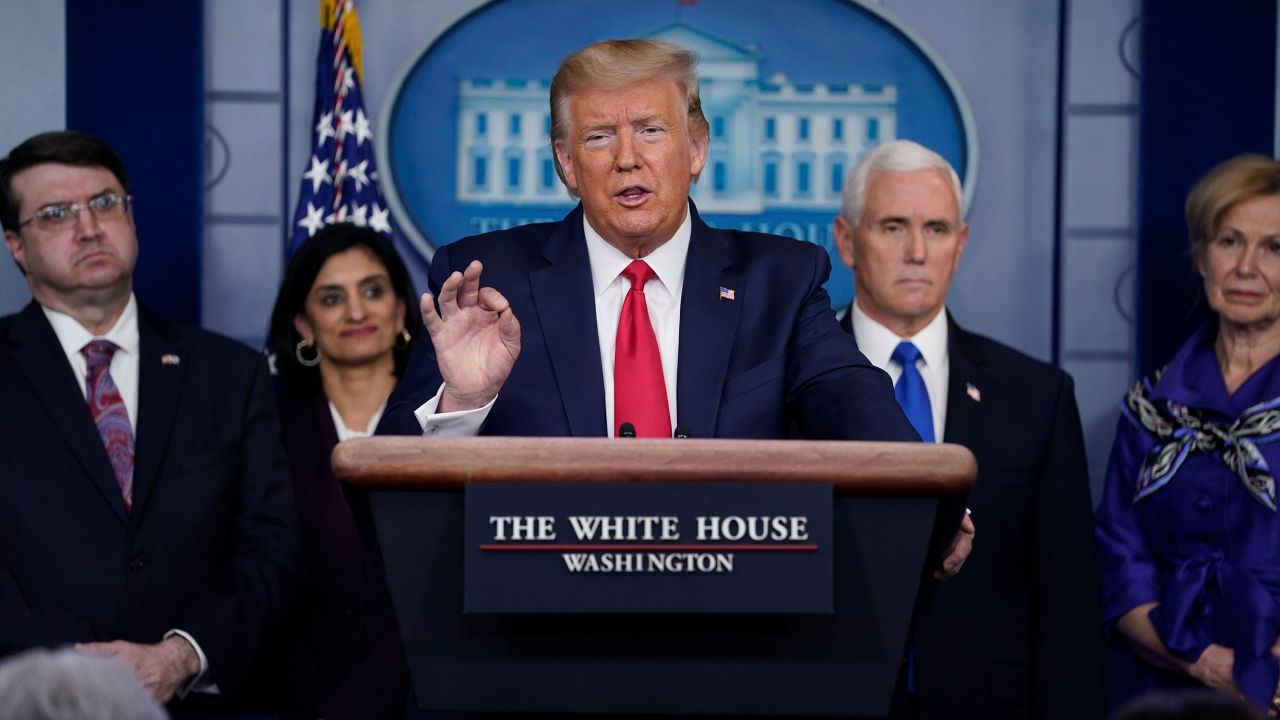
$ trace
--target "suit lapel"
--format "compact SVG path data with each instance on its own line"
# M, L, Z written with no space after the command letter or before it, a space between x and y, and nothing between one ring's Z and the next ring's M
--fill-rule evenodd
M542 253L548 264L530 272L530 288L572 437L606 436L604 393L598 337L596 331L595 302L591 271L582 226L582 211L580 206L565 218L548 239Z
M838 322L841 328L850 335L853 336L854 332L852 324L852 300L849 305L845 310Z
M174 331L166 322L139 305L139 332L140 338L138 414L135 426L135 461L133 499L133 517L140 518L154 486L167 448L176 416L187 365L195 359L185 355L181 346L177 343Z
M972 341L969 334L957 325L948 313L949 335L949 385L944 438L945 442L958 444L971 448L978 447L985 436L986 413L982 400L982 393L995 387L985 367L985 358Z
M13 354L15 363L26 376L47 410L50 418L89 477L122 522L127 523L128 519L119 487L99 434L73 371L52 328L39 305L33 301L15 318L10 331L10 339L16 345Z
M748 300L743 275L727 271L732 266L732 256L726 238L702 222L691 202L692 230L682 293L677 385L677 424L687 427L694 438L714 438L719 407L742 304ZM721 299L721 287L733 291L735 300Z

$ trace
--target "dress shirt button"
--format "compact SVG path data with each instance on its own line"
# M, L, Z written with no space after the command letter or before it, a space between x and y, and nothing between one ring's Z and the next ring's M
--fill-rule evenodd
M1197 501L1197 506L1200 511L1205 513L1210 512L1213 508L1213 502L1207 495L1201 495Z
M133 556L129 562L129 569L135 572L139 572L144 569L145 565L144 561L139 556Z
M1206 603L1203 608L1202 613L1204 618L1208 619L1213 617L1213 607L1211 603Z
M430 434L434 434L438 433L439 429L439 425L432 425L428 430L429 435Z

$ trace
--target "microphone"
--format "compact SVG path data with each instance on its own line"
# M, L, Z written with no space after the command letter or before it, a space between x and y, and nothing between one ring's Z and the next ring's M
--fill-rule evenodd
M673 438L690 438L691 436L689 428L683 425L677 425L674 430Z
M617 437L622 438L636 438L636 430L633 424L629 422L624 422L620 424L618 431Z

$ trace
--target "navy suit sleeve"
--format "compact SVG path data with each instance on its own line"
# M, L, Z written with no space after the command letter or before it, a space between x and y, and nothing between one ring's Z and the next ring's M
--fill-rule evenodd
M35 605L28 602L7 568L0 566L0 619L0 657L32 647L53 647L78 642L110 640L96 630L88 619L71 612L49 605Z
M280 438L278 417L272 387L264 358L258 357L252 367L235 378L247 388L241 415L239 473L237 505L230 524L230 579L227 585L176 616L177 627L191 634L200 644L209 662L209 678L225 691L240 684L269 626L284 610L297 576L295 510Z
M415 343L404 375L388 400L387 407L375 433L382 435L397 435L420 436L424 431L413 411L434 396L443 381L436 360L434 346L428 333L422 332ZM429 272L428 284L433 297L438 295L439 289L452 271L447 245L436 250Z
M51 495L47 475L55 465L47 459L57 451L61 460L71 455L63 446L54 451L41 443L52 437L55 444L61 439L53 425L38 423L45 409L27 383L26 377L14 361L14 345L9 343L10 334L20 320L17 315L0 319L0 397L4 398L0 412L0 657L33 647L53 647L75 642L110 640L85 613L53 603L22 587L21 553L29 553L17 540L25 524L36 524L47 529L49 524L36 509L32 496ZM34 303L24 313L44 321ZM57 363L41 362L41 369L55 368ZM46 326L50 344L57 342ZM78 402L83 396L76 392L71 401Z
M788 402L804 436L813 439L919 441L919 436L906 418L895 398L889 376L869 362L858 349L855 340L840 327L831 308L830 298L822 286L830 274L829 256L815 246L814 260L807 298L800 309L788 354L787 365Z
M1031 715L1041 718L1067 718L1102 717L1106 713L1103 671L1103 634L1093 529L1094 518L1082 431L1072 382L1068 376L1058 389L1053 416L1053 426L1035 505L1033 582L1034 622L1032 645L1036 654L1033 694L1036 704Z

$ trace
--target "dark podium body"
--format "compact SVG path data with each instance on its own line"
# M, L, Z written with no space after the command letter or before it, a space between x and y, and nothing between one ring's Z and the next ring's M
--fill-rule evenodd
M884 718L889 711L921 582L954 533L976 470L971 453L959 446L856 442L466 438L462 439L375 438L341 443L334 453L334 470L348 483L369 488L390 587L413 676L414 704L421 717L664 715ZM464 489L468 483L825 483L833 486L834 612L830 614L514 614L463 613Z

